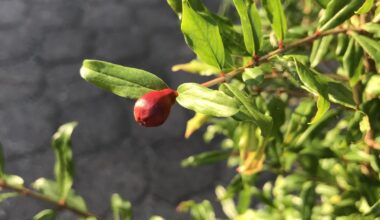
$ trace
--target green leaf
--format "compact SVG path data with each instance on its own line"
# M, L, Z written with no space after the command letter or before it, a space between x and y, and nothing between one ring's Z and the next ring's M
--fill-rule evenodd
M380 75L373 75L368 81L365 89L365 93L371 97L375 97L380 96Z
M322 17L319 23L319 29L320 31L324 31L335 27L339 25L345 21L352 16L357 9L364 3L364 0L349 0L345 1L339 0L331 0L328 4L326 8L325 14Z
M315 42L318 42L318 44L316 43L313 44L313 50L316 50L315 55L314 57L310 56L311 67L314 67L318 65L326 55L329 51L330 48L329 47L334 37L335 36L329 35L331 36L326 36Z
M184 71L186 72L198 74L203 76L207 76L219 74L219 70L216 68L212 66L202 62L198 60L192 60L191 62L187 63L174 65L172 68L172 71L176 72L177 71Z
M249 7L249 14L251 23L253 30L253 34L255 45L256 54L257 54L263 43L263 39L262 26L261 19L259 13L257 9L256 4L254 1L248 1L250 2Z
M272 24L273 29L275 33L276 37L278 41L282 41L284 39L287 29L287 24L285 15L281 2L281 0L263 0L262 2L265 9Z
M53 135L52 142L52 147L53 147L56 159L55 167L54 172L55 170L55 176L58 186L60 194L60 199L65 199L71 188L73 183L74 170L71 146L71 136L74 129L77 125L77 122L72 122L64 124L60 127L57 132Z
M370 11L372 7L374 4L374 0L366 0L364 3L355 13L360 14L364 14Z
M240 17L243 33L245 46L247 50L250 55L254 55L258 52L255 52L259 50L262 38L261 25L261 21L257 11L255 3L250 1L242 0L233 0L234 3Z
M231 54L239 56L249 56L252 54L247 53L244 43L244 39L241 33L236 30L236 29L230 21L222 18L218 16L214 15L213 17L216 21L218 23L219 29L223 42L223 44L225 48L226 58L230 57ZM226 62L225 66L228 66L230 61L226 59L225 64Z
M222 85L225 86L240 102L244 107L247 112L248 112L251 119L256 125L260 127L261 131L264 136L270 135L273 123L271 117L267 115L265 115L259 111L257 109L253 104L246 94L240 90L235 86L225 83Z
M295 62L297 73L300 79L303 84L305 89L315 95L320 95L326 98L327 98L327 86L326 88L327 83L325 78L313 71L309 68L297 61L295 61Z
M57 214L56 211L55 211L51 209L47 209L43 210L36 214L33 218L33 220L55 220Z
M320 96L327 100L350 108L355 109L355 103L353 99L352 92L345 86L341 83L333 80L325 76L320 74L297 61L295 62L297 73L305 89L315 95Z
M167 0L168 5L170 6L175 13L180 15L182 11L182 0Z
M285 143L290 143L302 132L308 127L307 123L311 118L314 112L314 104L311 100L307 99L303 99L299 104L292 114L290 119L288 123L287 124L287 129L285 133L284 140Z
M243 81L248 84L257 86L261 84L264 80L264 73L262 69L258 67L253 67L255 68L246 68L243 73L242 76Z
M326 114L329 109L330 105L330 102L324 98L322 97L324 96L318 96L317 105L317 112L316 114L310 123L311 124L315 123L321 120L322 117Z
M16 197L21 195L20 194L16 192L7 192L5 193L0 193L0 203L10 198Z
M223 211L228 218L231 219L235 219L236 215L237 217L237 212L233 199L229 198L228 198L227 194L228 194L226 190L223 186L219 185L218 185L215 190L215 193L217 197L221 204Z
M43 178L39 178L39 179L32 183L32 187L36 190L49 197L54 200L58 201L61 200L61 192L58 183L54 181ZM87 209L86 204L84 200L81 196L77 195L73 189L71 189L68 193L66 198L65 203L72 207L75 207L83 211L87 211Z
M326 8L328 3L330 3L328 2L332 0L316 0L316 1L322 8Z
M339 117L339 115L340 111L336 109L331 109L331 110L327 112L316 122L310 125L302 131L302 134L298 135L297 141L293 143L294 147L297 147L304 143L307 140L312 140L314 137L319 136L319 131L321 131L324 127L328 126L331 121L335 118ZM317 154L319 149L315 149L315 147L310 148L313 150L315 154ZM304 148L305 152L308 152L307 148ZM319 155L317 155L321 157L323 156Z
M222 92L210 89L195 83L184 83L178 87L177 91L178 93L177 102L184 107L192 110L198 113L201 113L207 115L219 117L227 117L231 116L235 114L239 111L239 107L238 103L235 99L230 97Z
M356 109L356 105L354 100L353 98L352 91L349 89L343 84L332 80L328 80L327 83L327 89L329 101L339 104L352 109Z
M211 151L205 152L195 155L193 155L183 160L182 159L181 166L184 167L194 167L204 165L212 164L225 160L230 156L231 152L230 150L214 150L216 151Z
M194 116L194 117L187 121L186 129L185 134L185 138L189 138L194 132L201 128L201 126L207 122L208 118L209 117L205 115L200 113L196 113Z
M130 202L129 201L125 201L117 194L113 194L111 198L111 206L113 211L114 219L115 220L131 220L133 219L132 210L132 206Z
M354 32L352 32L351 35L360 45L368 54L368 55L372 57L377 64L380 64L380 42L377 40L372 39L365 36L360 35Z
M252 198L252 193L250 187L244 187L243 190L240 191L239 196L237 208L239 214L242 214L247 211L251 204Z
M335 52L337 56L341 56L344 55L345 52L347 48L349 43L349 39L347 35L340 33L342 34L338 34L337 41L338 41L337 43L336 52Z
M155 90L160 90L168 87L163 80L151 73L139 69L118 65L103 61L95 60L84 60L80 72L81 76L87 81L101 88L111 92L119 96L128 98L132 99L136 99L140 97L146 93Z
M152 220L165 220L163 217L159 216L153 216L149 219Z
M217 24L213 18L208 14L204 12L198 12L194 10L188 0L184 0L182 5L183 9L182 20L181 25L181 29L185 37L185 39L190 48L196 53L200 60L208 64L216 67L220 70L224 68L225 55L223 43L221 36L219 32L219 28Z
M373 34L375 38L380 38L380 25L379 23L369 22L371 23L366 23L363 28L365 30L368 32Z
M361 62L363 54L363 52L361 48L356 44L354 39L350 39L346 52L345 52L342 60L343 66L343 68L347 74L350 80L350 85L353 86L359 81L359 79L361 72Z
M302 218L304 220L310 220L312 216L312 210L317 196L315 190L316 185L312 182L305 182L302 187L301 197L303 202L301 210Z
M205 200L202 202L197 204L193 204L190 211L192 216L194 219L195 220L216 220L213 208L212 207L210 202L206 200Z

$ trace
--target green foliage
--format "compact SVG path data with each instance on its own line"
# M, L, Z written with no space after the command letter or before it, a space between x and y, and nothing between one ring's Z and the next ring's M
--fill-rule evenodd
M287 23L285 13L282 6L281 1L282 0L264 0L262 1L264 8L265 8L270 21L271 21L274 33L275 33L276 37L279 41L282 41L285 37L287 30Z
M56 217L56 212L54 210L48 209L44 209L46 210L43 210L36 214L33 218L33 220L54 220Z
M182 107L194 111L195 115L187 122L185 138L204 126L204 141L209 142L219 135L220 149L209 150L183 159L181 165L186 168L223 162L237 172L227 186L217 186L215 192L224 213L215 212L210 201L186 201L179 204L178 211L187 212L196 220L231 219L235 220L268 219L380 219L380 31L380 3L372 0L285 0L263 0L259 1L235 0L223 2L223 14L215 14L206 7L201 0L166 0L178 16L185 40L197 57L186 63L174 65L172 70L217 77L202 84L187 82L178 86L176 100ZM14 192L1 192L0 201L23 194L42 199L56 205L59 209L46 209L37 214L34 219L54 219L63 208L68 209L89 220L98 218L87 211L85 200L74 192L73 185L73 158L70 138L76 123L69 123L60 127L54 136L52 144L56 156L55 171L55 181L40 177L32 185L35 191L27 189L22 178L5 172L3 155L0 150L0 186ZM153 74L137 69L95 60L85 60L80 72L83 78L93 84L123 97L137 99L148 92L168 88L165 82ZM115 220L131 220L132 216L132 204L115 194L110 198ZM153 216L151 220L162 220L160 216ZM272 178L264 179L269 174ZM252 201L258 202L255 207Z
M133 216L132 215L132 206L130 202L126 201L125 201L117 194L113 194L111 198L111 204L113 212L114 218L116 220L131 220Z
M52 146L54 150L56 158L55 169L55 176L58 187L60 198L61 199L65 200L70 190L73 183L73 178L74 174L72 153L71 146L71 135L74 129L78 125L75 121L61 126L55 134L53 135Z
M118 65L103 61L91 60L85 60L80 70L81 76L87 81L101 88L109 91L119 96L133 99L137 99L147 92L167 88L167 85L158 77L146 71L134 68L126 67Z
M241 20L241 24L244 38L245 47L249 54L255 55L260 48L262 41L262 30L261 21L258 14L255 3L250 1L244 0L233 0Z
M238 101L230 97L222 92L209 89L205 87L195 83L185 83L178 87L177 91L178 93L177 102L184 107L206 115L221 117L226 117L231 116L235 114L239 111L238 106Z
M188 0L183 0L183 11L181 25L181 29L184 34L187 44L192 48L199 58L199 59L208 64L218 68L221 70L223 69L225 60L225 53L222 39L219 30L218 24L212 16L206 12L198 12L193 9L192 6Z

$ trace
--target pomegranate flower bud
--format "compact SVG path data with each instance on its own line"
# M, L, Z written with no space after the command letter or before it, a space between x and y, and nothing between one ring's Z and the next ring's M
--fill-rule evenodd
M149 92L144 95L137 100L134 107L134 116L136 121L141 125L147 127L153 127L158 126L164 123L168 117L172 106L175 102L175 100L178 94L175 90L169 89L164 89L162 90Z

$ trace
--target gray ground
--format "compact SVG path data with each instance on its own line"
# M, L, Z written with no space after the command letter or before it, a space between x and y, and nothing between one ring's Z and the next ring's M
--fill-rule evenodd
M164 1L154 0L0 0L0 139L4 146L7 172L24 176L27 185L40 176L52 178L54 157L50 147L50 137L60 124L74 120L79 121L79 126L73 135L73 144L76 167L75 190L86 199L90 210L110 220L109 196L116 191L133 203L136 219L146 219L153 214L161 215L169 219L188 219L187 215L177 214L174 210L179 201L190 199L214 198L214 188L216 183L229 178L223 164L199 168L183 169L179 166L180 160L192 154L217 147L204 144L199 134L186 142L183 137L186 120L193 114L176 106L166 124L158 128L144 129L133 122L133 102L100 90L82 80L78 72L81 62L85 58L102 59L130 66L142 68L157 74L166 80L174 88L182 82L200 80L193 76L177 73L171 73L170 68L173 64L189 61L194 56L185 44L180 31L177 18ZM0 219L15 220L32 219L32 215L49 205L25 198L9 199L0 205ZM64 213L60 219L74 219L70 214Z

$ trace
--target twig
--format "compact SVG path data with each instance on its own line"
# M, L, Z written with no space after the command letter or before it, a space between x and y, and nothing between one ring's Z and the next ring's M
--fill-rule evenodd
M16 192L21 195L26 196L52 204L57 207L61 209L65 209L70 211L80 216L85 217L94 217L99 220L102 220L94 214L86 211L81 210L75 207L73 207L64 202L55 200L45 195L32 190L27 188L23 186L17 186L11 185L7 183L4 180L0 180L0 187L6 189Z
M247 68L253 67L260 63L266 62L275 56L283 53L289 50L311 42L324 36L331 35L348 32L351 31L357 32L361 32L363 30L359 29L337 28L339 29L335 29L322 32L318 32L318 31L312 35L306 37L295 41L295 42L288 44L288 45L281 48L276 49L257 59L241 67L239 67L227 73L223 74L216 78L201 84L202 85L206 87L210 87L226 81L232 78L241 73Z
M373 134L371 130L369 130L366 134L364 138L365 143L369 146L374 148L378 150L380 150L380 143L377 143L373 138Z

